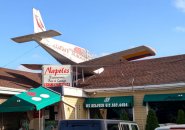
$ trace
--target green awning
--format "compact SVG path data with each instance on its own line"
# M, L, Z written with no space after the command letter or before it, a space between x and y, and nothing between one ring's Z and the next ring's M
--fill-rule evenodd
M185 101L185 93L176 93L174 94L159 94L145 95L144 98L143 103L146 104L146 102L157 102L172 101Z
M28 90L30 91L24 92L23 92L14 96L13 96L6 101L0 105L0 112L20 112L34 110L39 110L45 107L60 101L61 99L61 98L60 94L53 91L47 88L40 86L40 87L33 89Z
M133 96L120 96L118 97L107 97L91 98L86 98L85 101L85 108L103 108L118 107L132 107L133 105Z

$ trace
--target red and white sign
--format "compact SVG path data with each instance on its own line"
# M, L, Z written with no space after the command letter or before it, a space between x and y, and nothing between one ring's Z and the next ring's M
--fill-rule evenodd
M42 70L42 85L46 87L50 87L67 86L72 86L72 72L71 65L43 65Z

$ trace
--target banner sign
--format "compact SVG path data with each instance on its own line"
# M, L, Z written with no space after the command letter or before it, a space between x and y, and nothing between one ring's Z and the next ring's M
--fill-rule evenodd
M90 98L86 98L85 101L85 108L104 108L119 107L132 107L133 105L133 96L118 96L116 97L106 97Z
M46 87L50 87L67 86L72 86L72 69L71 65L43 65L42 70L42 85Z

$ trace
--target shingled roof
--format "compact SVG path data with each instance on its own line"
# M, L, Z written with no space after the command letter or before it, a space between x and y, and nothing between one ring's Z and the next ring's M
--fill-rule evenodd
M154 85L165 84L178 83L185 82L185 55L179 55L175 56L165 57L159 58L149 59L134 61L126 63L122 63L112 66L103 68L105 69L103 73L92 76L84 80L86 81L81 83L78 87L86 89L105 88L124 87L135 86Z
M39 73L32 73L23 71L7 69L5 68L0 68L0 87L15 88L20 89L24 89L26 90L31 88L40 86L41 82L41 74Z

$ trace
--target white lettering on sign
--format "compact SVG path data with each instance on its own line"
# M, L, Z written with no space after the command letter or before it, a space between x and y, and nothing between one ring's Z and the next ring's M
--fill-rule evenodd
M46 87L50 87L65 86L72 86L72 70L70 65L45 65L43 66L42 75L42 85Z
M108 97L104 99L104 102L109 102L110 101L110 97Z
M91 104L91 107L94 108L103 108L104 106L104 104Z
M117 107L129 107L129 104L127 103L103 103L105 104L101 103L102 104L98 103L100 104L86 104L86 108L104 108Z
M104 105L106 106L104 107L111 107L111 104L109 103Z

